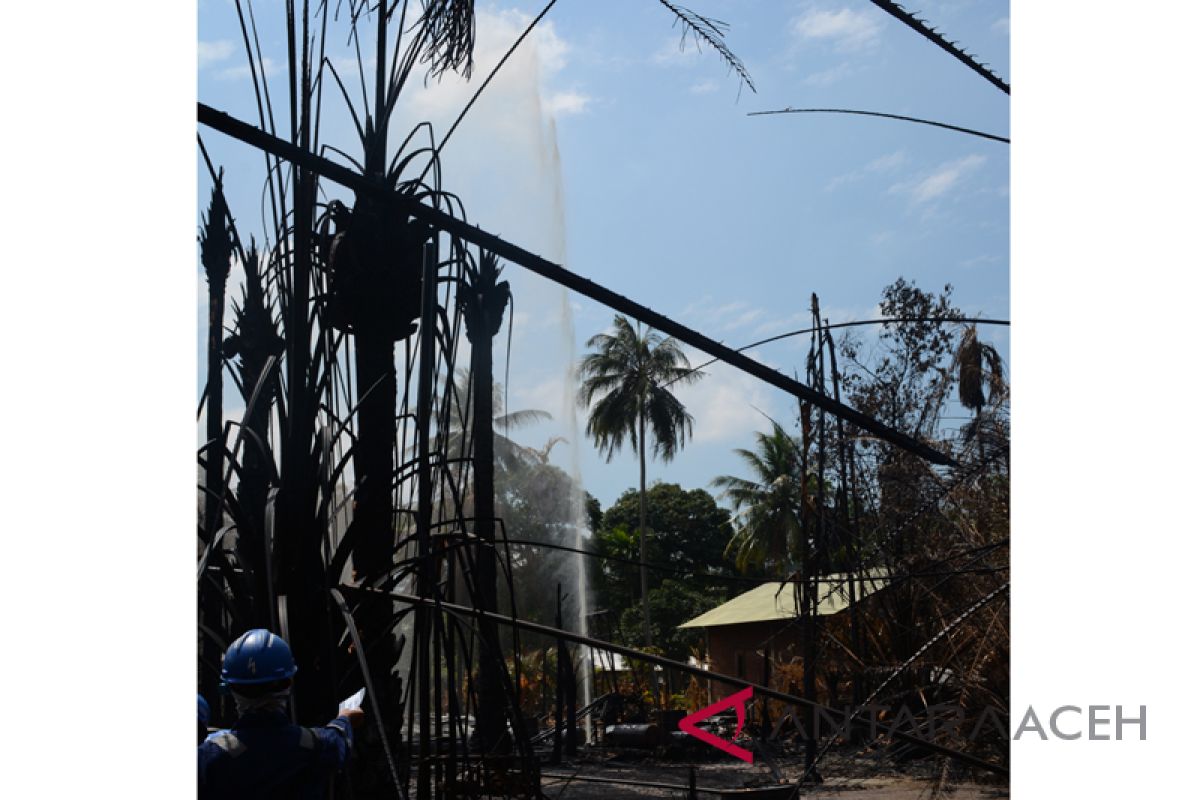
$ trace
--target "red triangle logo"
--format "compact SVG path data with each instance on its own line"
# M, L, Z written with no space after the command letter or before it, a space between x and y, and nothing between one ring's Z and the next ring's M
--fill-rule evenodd
M744 726L746 718L745 703L752 699L752 687L747 687L732 695L687 716L679 722L679 729L747 763L753 763L753 754L747 750L696 727L697 723L731 707L736 707L737 722L734 737L738 735Z

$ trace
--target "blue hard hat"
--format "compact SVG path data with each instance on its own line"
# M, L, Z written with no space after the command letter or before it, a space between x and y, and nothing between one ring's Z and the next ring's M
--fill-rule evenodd
M230 686L264 684L293 677L297 670L290 648L282 638L264 629L254 629L245 633L232 643L226 652L221 671L221 679Z
M210 708L207 702L203 696L198 694L198 723L203 726L207 726L210 719Z

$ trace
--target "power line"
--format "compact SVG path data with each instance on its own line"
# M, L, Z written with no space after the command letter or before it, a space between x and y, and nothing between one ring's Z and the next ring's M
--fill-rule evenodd
M788 107L784 109L755 112L749 112L746 116L771 115L797 113L831 113L869 116L901 120L942 128L1008 144L1011 141L1007 138L977 130L926 119L875 111L847 109L821 108L809 108L799 109Z

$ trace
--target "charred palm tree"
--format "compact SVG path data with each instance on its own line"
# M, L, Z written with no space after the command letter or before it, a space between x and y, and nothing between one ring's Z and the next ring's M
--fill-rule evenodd
M422 252L427 233L418 233L415 226L390 225L384 212L372 202L359 198L353 211L335 206L332 216L341 229L335 234L330 251L330 325L353 336L357 405L356 409L357 435L353 448L355 495L353 520L347 535L354 540L353 559L356 579L363 583L375 581L392 569L396 538L392 484L395 462L397 402L397 374L395 364L395 343L415 333L414 320L420 312L420 273ZM386 676L396 661L395 645L391 637L384 637L367 654L373 673ZM376 631L386 629L391 606L384 604L372 611L364 610L363 626Z
M335 228L331 240L321 241L315 230L318 209L314 174L292 165L292 240L287 249L291 268L287 288L288 391L279 521L286 524L289 539L282 555L292 605L304 624L297 658L320 667L296 694L308 696L307 710L316 718L334 702L329 595L331 577L324 568L321 537L327 523L311 510L320 507L320 460L316 445L318 410L330 366L324 353L312 353L312 344L330 329L353 337L356 380L355 501L353 521L346 535L354 544L354 567L361 580L381 579L393 566L395 538L392 497L396 409L395 342L411 335L421 302L420 262L429 231L400 219L373 197L356 196L352 208L334 203L327 213ZM417 22L417 33L403 55L389 59L390 32L404 29L408 4L374 6L375 42L374 101L359 129L364 161L357 165L365 175L397 184L403 164L389 168L387 128L399 91L418 62L428 62L432 73L469 67L473 38L473 2L449 0L425 5ZM329 4L321 4L311 27L307 4L301 14L288 2L288 40L293 142L310 153L318 148L320 87L327 73L341 83L324 53ZM366 654L390 714L399 699L389 695L387 675L397 656L389 604L378 602L359 610L359 627L369 632ZM357 42L359 25L373 9L366 3L349 4L351 35ZM315 285L327 290L315 299L309 288ZM321 300L316 318L310 315L313 300Z
M472 431L474 442L474 528L478 543L476 550L476 605L484 612L494 612L497 608L494 469L492 338L500 331L504 311L511 298L508 281L497 281L500 273L495 255L486 252L480 256L478 270L469 266L457 300L464 313L467 335L471 343L471 373ZM501 741L503 730L503 694L501 673L505 670L496 623L491 620L482 620L480 625L483 650L479 674L479 745L484 753L492 753Z
M233 250L233 240L228 221L228 212L219 175L214 186L207 216L204 220L200 237L201 259L208 287L208 332L207 343L206 422L206 497L204 519L204 531L206 544L218 528L221 515L221 498L219 494L222 478L224 446L222 439L222 411L223 369L222 338L226 287Z
M278 383L274 365L283 352L283 344L264 288L260 254L252 239L244 264L245 280L241 302L234 308L234 331L223 344L226 359L237 359L240 387L246 408L237 494L241 518L239 524L238 548L239 560L249 569L253 589L253 626L272 627L271 593L269 587L266 530L266 510L269 492L276 483L276 471L271 452L270 411L275 398Z
M223 362L221 342L223 323L226 285L233 251L233 240L220 172L216 178L208 211L200 236L201 259L208 287L208 308L205 470L204 503L201 537L202 546L209 547L220 528L223 515L224 452L225 448L222 426ZM200 604L201 621L211 630L221 630L222 608L214 588L203 583ZM200 656L211 663L220 659L220 647L209 638L204 638ZM201 684L204 693L216 699L217 679L210 671L204 671Z

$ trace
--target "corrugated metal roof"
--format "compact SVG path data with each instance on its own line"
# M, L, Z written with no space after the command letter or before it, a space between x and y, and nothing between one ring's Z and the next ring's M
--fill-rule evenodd
M679 626L679 628L700 628L743 623L790 619L797 616L794 584L786 582L770 582L744 593L717 607ZM845 609L849 606L849 577L844 574L833 574L820 578L818 594L819 600L818 615L833 615ZM870 570L867 576L855 578L857 598L860 599L881 589L887 582L886 570Z

